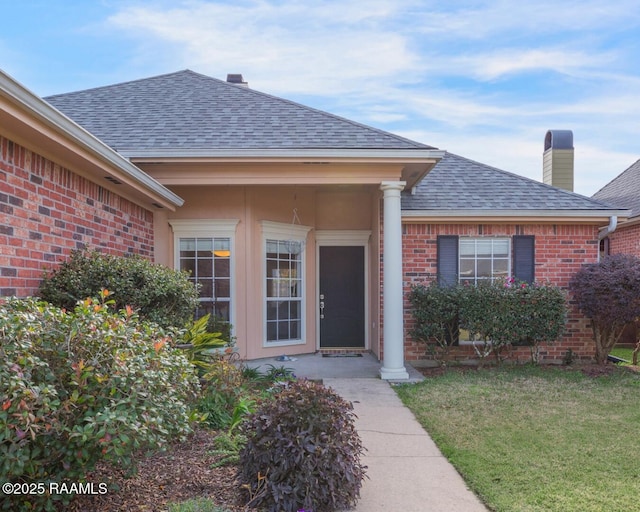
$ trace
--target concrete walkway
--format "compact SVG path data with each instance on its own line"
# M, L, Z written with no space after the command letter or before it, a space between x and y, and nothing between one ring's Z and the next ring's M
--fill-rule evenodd
M486 508L468 488L458 473L442 454L409 410L402 403L389 383L379 378L380 363L372 356L323 358L320 354L295 356L295 361L278 361L274 359L249 362L251 366L260 367L262 371L268 370L268 364L291 368L298 377L320 379L342 397L352 402L357 416L356 427L367 451L363 459L369 478L364 480L360 498L354 511L360 512L487 512ZM411 367L407 367L412 381L422 380L421 374Z

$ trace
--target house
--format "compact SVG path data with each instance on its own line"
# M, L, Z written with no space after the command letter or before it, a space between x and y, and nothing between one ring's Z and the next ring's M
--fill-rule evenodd
M2 290L23 295L35 293L39 269L63 259L71 249L85 244L118 253L138 252L160 263L188 271L201 288L201 313L212 312L231 322L244 359L325 351L371 351L383 361L381 376L386 379L406 379L405 359L423 359L425 350L405 338L404 324L411 320L402 301L412 281L434 279L446 266L449 278L470 278L469 261L479 269L488 262L495 271L564 284L583 262L598 260L598 230L627 211L507 173L377 129L250 89L241 75L229 75L225 82L187 70L165 75L40 99L3 75L2 90L1 146L25 155L20 162L4 148L0 166L7 179L0 190L9 198L2 223L11 234L2 239ZM569 348L588 357L586 323L574 315L568 338L547 358L554 359ZM561 151L562 134L551 132L552 151ZM22 260L17 256L19 244L29 242L31 250ZM9 196L23 200L22 210L16 210ZM19 102L4 90L19 89ZM483 251L487 242L492 247L489 259ZM55 198L48 197L46 187L54 188Z
M640 160L638 160L609 183L593 195L593 199L606 203L618 208L631 210L628 220L611 227L603 238L603 244L602 251L606 254L616 254L621 253L630 254L640 257Z

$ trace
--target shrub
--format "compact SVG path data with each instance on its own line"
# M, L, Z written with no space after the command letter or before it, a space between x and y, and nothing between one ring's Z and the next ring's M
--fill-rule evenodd
M413 306L413 316L416 322L412 333L417 340L427 342L435 341L444 353L458 338L458 328L465 328L480 340L473 347L482 359L493 353L497 361L502 361L504 348L513 345L527 345L531 347L532 361L538 362L539 344L543 342L552 343L562 335L566 322L567 310L565 294L559 287L540 284L530 284L510 279L504 281L469 286L439 287L436 283L429 286L417 285L410 291L409 298Z
M77 302L89 297L96 297L102 289L115 290L113 298L118 309L122 309L128 305L136 309L142 318L158 323L162 327L183 327L191 320L198 302L198 291L188 278L188 274L160 265L155 265L140 256L120 257L87 250L72 252L70 258L55 269L45 274L38 293L42 299L60 307L70 310L74 308Z
M33 300L10 300L0 306L0 470L1 480L11 482L78 481L102 459L124 466L131 466L133 452L141 448L160 448L171 440L183 438L190 430L188 405L199 389L194 369L181 352L170 347L162 331L154 324L140 322L130 308L115 314L103 300L107 295L106 290L100 299L87 299L70 312ZM29 501L21 502L15 497L0 498L0 508L13 510L52 507L46 496L28 496ZM69 499L62 495L50 499Z
M459 337L459 315L461 295L463 291L461 286L442 287L435 281L428 286L420 284L412 287L408 297L413 309L413 315L415 323L411 331L411 336L418 341L428 343L435 340L437 346L436 357L441 360L446 358L451 346L457 342Z
M627 325L637 320L640 316L640 260L636 256L619 254L607 257L597 263L584 265L572 278L569 285L579 309L590 321L592 329L592 333L596 348L595 359L600 364L605 364L609 353L622 334Z
M265 506L272 512L294 512L302 508L311 509L315 512L328 512L353 506L359 497L361 485L366 469L360 462L363 446L355 429L352 405L330 390L319 384L308 381L296 381L290 383L271 400L267 400L239 427L248 440L240 454L240 467L239 476L250 495L250 507Z

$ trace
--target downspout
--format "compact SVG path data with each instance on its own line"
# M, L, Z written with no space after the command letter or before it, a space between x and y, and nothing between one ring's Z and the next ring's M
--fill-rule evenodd
M599 230L598 238L599 244L604 239L615 231L617 227L618 218L614 214L610 218L609 225L606 227ZM600 261L600 250L598 250L598 261Z

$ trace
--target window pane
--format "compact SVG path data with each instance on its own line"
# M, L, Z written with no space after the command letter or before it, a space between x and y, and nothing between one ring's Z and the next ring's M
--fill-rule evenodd
M471 259L472 260L466 259L460 261L460 277L463 278L475 277L475 260Z
M180 270L189 272L193 275L194 275L195 269L195 259L182 259L180 262Z
M214 240L214 251L230 251L230 239L226 238L220 238Z
M494 243L493 253L494 257L498 257L507 258L509 254L509 240L496 240Z
M495 278L504 278L508 277L508 263L509 263L507 259L495 259L493 265L494 269L493 273Z
M212 267L212 263L211 259L199 259L197 265L197 276L200 278L207 277L211 277L213 276L212 272L213 268Z
M213 281L210 279L198 279L198 283L200 284L200 297L204 297L209 298L213 297Z
M475 256L475 240L460 240L459 248L461 257L468 256Z
M491 256L492 252L492 247L493 243L492 240L477 240L476 245L476 252L478 257L482 257Z
M181 239L180 240L180 251L195 251L196 247L195 239L191 238L183 238Z
M226 277L230 277L230 260L226 258L222 259L217 258L213 261L215 261L215 278Z
M477 264L477 276L483 278L487 278L492 277L492 263L490 259L478 259Z
M230 298L230 279L215 279L215 298Z
M211 254L211 253L213 249L213 239L209 238L198 238L197 241L197 251L206 253Z

